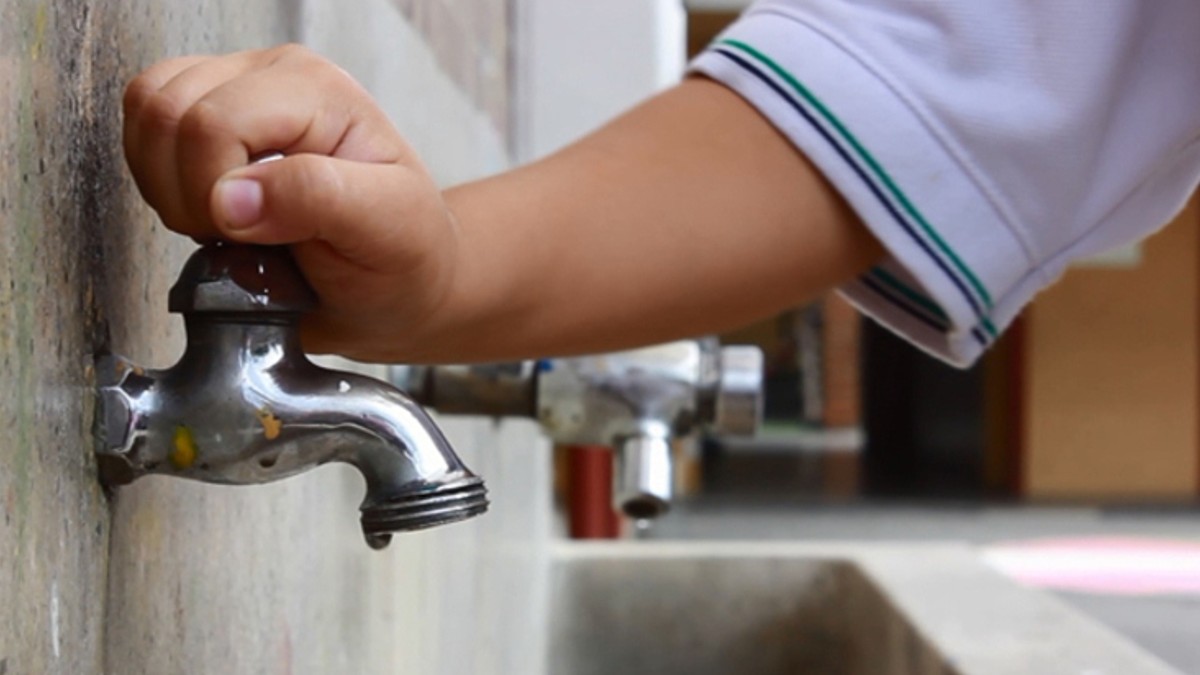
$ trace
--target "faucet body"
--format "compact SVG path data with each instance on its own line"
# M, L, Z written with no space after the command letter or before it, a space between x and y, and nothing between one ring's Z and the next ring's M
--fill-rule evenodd
M672 494L671 441L707 427L718 433L753 435L761 421L762 355L758 347L720 347L714 339L679 341L646 348L600 355L513 364L470 366L405 367L393 370L393 381L423 403L445 413L528 416L536 418L548 436L557 443L609 446L615 450L614 500L618 509L636 520L654 518L668 510Z
M283 248L211 245L194 254L171 293L171 310L184 313L188 341L184 354L172 368L146 371L118 355L101 355L97 361L98 386L97 449L102 481L109 486L126 484L145 474L162 474L214 483L246 485L278 480L335 460L351 464L363 474L368 489L361 508L363 533L372 548L386 547L392 532L429 527L478 515L488 508L483 481L466 468L431 419L415 402L385 383L356 374L325 369L310 362L300 348L298 316L313 305L314 297Z

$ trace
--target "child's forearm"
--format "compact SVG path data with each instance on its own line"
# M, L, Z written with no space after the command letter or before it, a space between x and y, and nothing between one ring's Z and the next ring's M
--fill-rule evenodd
M707 80L693 79L655 98L557 154L526 167L449 190L444 194L459 228L459 248L452 287L438 314L414 335L404 351L422 359L498 359L533 353L551 354L605 350L728 329L796 305L858 274L882 256L881 247L811 164L735 93Z
M168 228L201 239L288 246L320 301L301 323L305 349L374 361L480 361L605 350L720 330L793 306L856 274L881 256L880 248L815 169L751 107L723 86L702 79L689 79L549 159L441 193L409 146L366 92L342 70L300 46L287 45L220 56L186 57L159 62L132 80L124 96L126 159L140 190ZM254 155L272 149L287 156L277 162L247 164Z

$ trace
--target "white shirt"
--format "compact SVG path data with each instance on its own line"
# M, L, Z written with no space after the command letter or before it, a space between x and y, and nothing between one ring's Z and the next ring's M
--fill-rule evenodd
M693 62L692 69L726 84L752 103L824 173L890 253L886 261L841 290L861 309L939 358L963 366L971 364L1037 293L1058 278L1070 262L1147 236L1171 219L1200 181L1200 0L764 0L756 3Z

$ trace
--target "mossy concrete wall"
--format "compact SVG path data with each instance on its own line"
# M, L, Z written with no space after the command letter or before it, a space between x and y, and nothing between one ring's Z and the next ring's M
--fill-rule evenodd
M163 57L196 52L221 52L300 40L335 59L372 89L444 184L503 168L507 160L507 42L510 19L507 2L275 0L0 0L0 510L0 675L58 673L536 673L540 651L539 577L549 510L546 452L531 426L449 421L446 429L472 467L487 477L496 499L492 514L468 523L398 538L386 553L370 552L359 538L356 507L363 488L354 472L330 467L268 487L230 488L150 478L106 496L97 483L91 443L91 356L107 347L151 366L169 366L182 348L181 326L166 310L166 290L193 244L164 230L137 195L121 158L120 96L126 80Z

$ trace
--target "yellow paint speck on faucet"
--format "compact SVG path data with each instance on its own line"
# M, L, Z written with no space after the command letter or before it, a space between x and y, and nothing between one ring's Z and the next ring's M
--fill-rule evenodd
M192 433L189 428L183 425L177 425L173 437L173 448L170 458L171 463L178 469L187 469L196 461L197 449Z
M263 431L264 437L268 440L272 440L276 438L280 435L282 425L282 421L277 417L267 408L262 408L257 411L257 416L263 427Z

